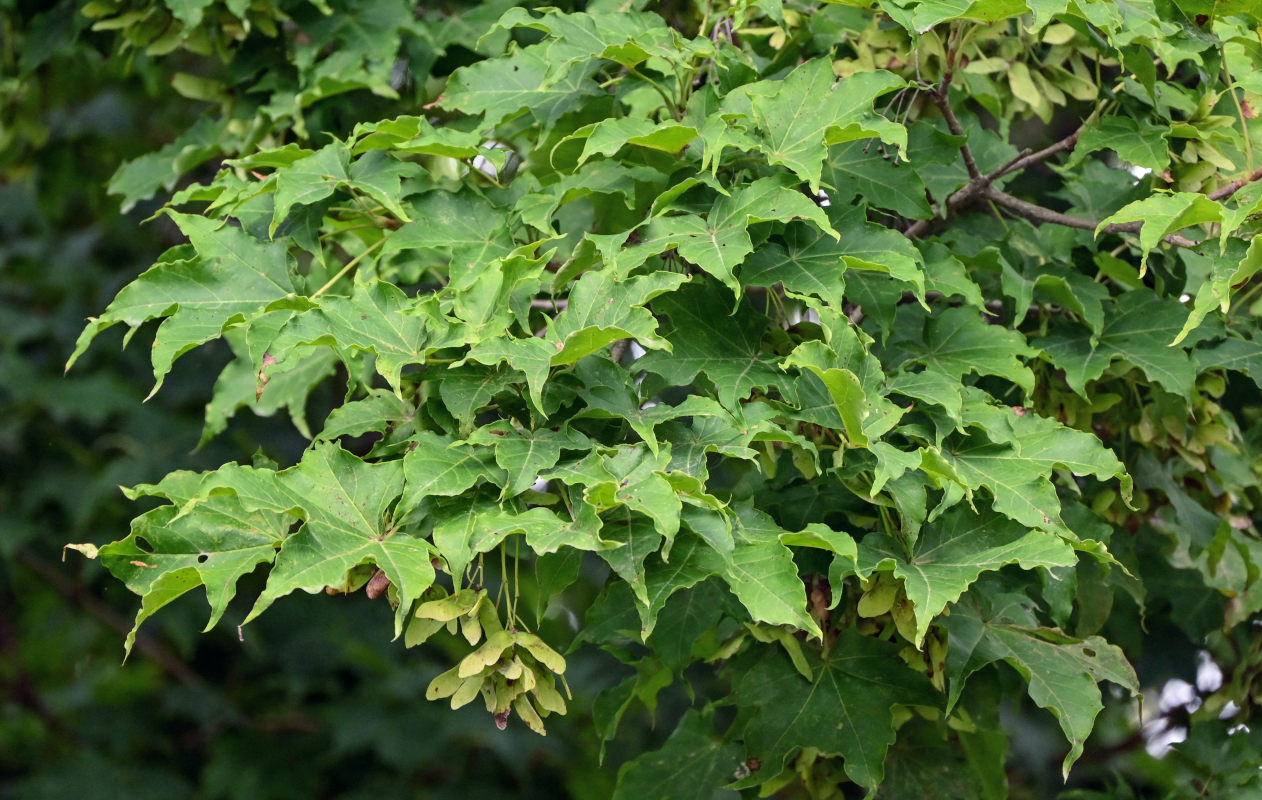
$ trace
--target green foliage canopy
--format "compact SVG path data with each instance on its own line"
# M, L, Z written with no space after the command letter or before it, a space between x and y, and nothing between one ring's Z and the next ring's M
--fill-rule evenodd
M600 735L613 738L626 711L678 680L704 689L663 744L622 766L617 797L695 796L701 787L921 797L941 794L935 775L949 768L972 777L954 796L1005 796L1003 686L1016 686L1061 727L1068 776L1103 709L1101 682L1138 694L1145 618L1167 615L1191 647L1212 650L1227 678L1195 718L1191 744L1222 734L1219 711L1251 712L1259 591L1257 384L1262 366L1255 300L1262 170L1255 169L1262 19L1247 3L1027 0L588 4L583 10L482 4L455 14L384 0L364 4L98 1L83 8L127 50L158 58L180 50L222 59L217 75L176 74L175 88L213 110L166 148L121 167L110 187L128 204L180 187L161 212L187 237L127 286L83 332L70 363L106 328L159 321L152 350L155 390L182 354L220 338L233 349L206 411L210 438L240 409L287 410L312 444L297 463L230 463L207 473L176 472L128 493L167 501L135 519L130 535L109 545L79 545L142 597L137 624L174 599L204 585L215 624L246 574L269 570L246 623L292 591L362 591L388 605L406 645L459 636L467 652L425 692L457 707L481 698L501 729L517 720L538 733L565 709L566 639L537 636L584 564L609 577L575 636L636 668L596 704ZM327 99L351 91L381 98L381 116L332 119L327 143L306 134ZM306 397L333 375L345 397L319 428L307 429ZM222 158L220 169L185 181L189 169ZM1257 781L1247 764L1223 780Z

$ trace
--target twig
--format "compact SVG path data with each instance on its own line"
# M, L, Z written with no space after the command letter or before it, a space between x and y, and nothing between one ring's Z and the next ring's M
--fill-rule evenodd
M931 93L932 100L942 113L949 129L952 134L967 139L965 133L949 101L949 90L953 75L952 71L947 71L942 78L939 88ZM980 179L982 175L966 141L960 144L961 155L969 175L971 179Z
M1026 151L994 171L971 179L969 183L957 190L949 196L940 218L944 219L979 196L995 181L1013 172L1024 169L1046 160L1058 153L1072 151L1086 126L1085 122L1074 133L1037 152ZM918 220L903 232L909 238L917 238L925 234L929 228L936 220Z
M1099 222L1079 217L1070 216L1020 199L992 187L988 187L981 191L981 197L991 201L1016 215L1029 220L1094 231L1099 227ZM1101 233L1138 233L1144 224L1143 220L1130 222L1110 224L1101 229ZM1170 234L1162 238L1168 243L1184 247L1196 247L1199 243L1175 234Z
M1037 152L1025 152L991 173L974 178L950 196L938 218L916 221L903 232L909 238L917 238L925 234L933 224L950 216L956 211L976 199L985 199L1017 216L1036 221L1094 231L1100 226L1097 221L1071 216L1027 202L994 188L991 184L1003 176L1029 167L1062 152L1068 152L1073 149L1090 119L1069 136ZM1262 180L1262 167L1244 177L1206 195L1210 200L1221 201L1229 198L1247 184ZM1143 226L1143 220L1124 223L1113 223L1102 229L1101 233L1137 233ZM1166 243L1181 247L1195 247L1199 243L1177 234L1170 234L1162 238Z
M352 259L345 265L332 277L328 281L309 297L313 299L323 294L335 285L339 280L350 272L363 259L375 250L385 242L388 236L383 236Z
M1262 168L1259 168L1246 177L1232 182L1223 187L1208 194L1208 198L1215 201L1221 201L1229 198L1244 186L1248 184L1262 179Z
M1023 169L1046 160L1051 157L1062 152L1072 151L1083 132L1086 123L1068 136L1049 146L1036 152L1030 152L1028 149L1008 163L986 176L987 185L1006 175Z
M568 306L568 299L535 298L531 300L531 308L546 309L556 311L565 310Z

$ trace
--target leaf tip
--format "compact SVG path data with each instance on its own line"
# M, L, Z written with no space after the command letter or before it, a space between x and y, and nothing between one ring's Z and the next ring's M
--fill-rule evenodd
M99 553L99 547L90 543L80 543L78 544L67 544L63 546L62 555L62 562L65 563L66 550L74 550L79 552L86 557L90 559L96 559Z

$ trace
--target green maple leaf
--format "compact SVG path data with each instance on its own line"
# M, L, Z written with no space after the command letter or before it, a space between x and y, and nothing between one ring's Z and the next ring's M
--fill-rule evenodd
M436 386L441 403L459 424L461 431L467 433L473 430L476 413L490 402L493 396L511 387L514 381L513 372L502 367L488 367L477 364L467 364L451 367L443 371L441 380Z
M362 193L373 199L400 221L409 223L410 217L400 200L402 179L424 175L424 169L418 164L401 161L381 151L368 151L352 162L350 143L336 141L315 152L276 168L274 208L268 232L273 239L281 225L290 215L294 206L314 204L331 196L334 192L344 188L353 193Z
M981 310L985 310L985 300L978 286L969 275L963 263L945 247L936 241L923 248L927 289L940 292L946 297L958 296L964 299L968 304Z
M453 280L465 282L492 261L509 255L515 247L508 230L506 213L486 200L470 192L431 191L412 201L409 206L416 219L401 226L382 244L381 259L393 253L403 252L411 255L416 251L440 253L450 263L449 272Z
M740 762L740 747L715 735L710 715L689 709L661 748L640 754L620 768L613 800L693 800L725 782L733 773Z
M653 304L654 310L669 316L671 327L664 337L673 344L671 353L649 353L636 362L637 367L657 374L676 385L687 385L701 372L715 384L719 402L730 410L754 389L785 382L787 376L775 366L777 360L762 349L761 340L769 319L752 311L747 303L741 303L732 315L731 303L714 284L705 284L694 281L669 294L659 297Z
M440 155L458 159L470 158L487 151L478 147L483 139L475 132L463 131L447 126L436 128L426 118L413 115L404 115L390 119L357 124L348 142L353 156L374 150L387 150L424 155Z
M864 208L858 207L845 209L832 206L829 215L834 222L840 234L840 242L844 250L843 259L848 269L882 272L897 280L910 284L917 298L924 304L925 275L921 254L905 237L883 226L869 223Z
M237 357L225 367L216 380L212 397L206 408L205 423L198 446L204 445L226 428L228 421L240 408L249 407L257 416L268 417L285 407L296 429L305 437L312 438L306 419L305 404L312 390L336 371L336 356L325 348L298 354L283 364L269 365L261 370L256 367L248 353L234 341L242 337L231 335L239 331L230 331L227 337L237 352ZM261 372L266 378L265 383L260 377Z
M516 7L508 10L496 24L494 28L530 27L548 34L553 38L537 49L546 49L548 59L553 66L545 85L564 73L572 65L593 58L606 58L627 67L633 67L645 61L653 53L674 54L678 51L674 44L676 36L659 15L637 11L627 11L596 13L565 13L555 9L544 9L542 17L536 17L524 8Z
M800 223L790 223L778 241L771 241L760 247L746 259L740 269L740 282L745 285L772 286L778 283L791 292L814 295L834 307L840 308L843 302L846 285L843 275L846 269L843 259L845 248L842 243L829 236L816 226Z
M121 213L127 213L140 201L149 198L160 189L169 192L183 176L201 164L222 153L225 136L230 119L202 115L194 125L157 151L147 153L122 164L110 178L107 189L110 194L121 195Z
M351 162L346 187L353 193L363 194L379 204L398 220L405 223L412 220L403 198L410 191L405 191L403 182L429 175L421 165L391 155L381 151L369 151Z
M711 548L695 553L697 566L722 578L754 620L773 625L788 625L817 637L822 636L818 624L806 612L805 589L790 551L780 538L788 534L767 515L751 508L736 509L733 532L734 546L730 553Z
M957 506L936 521L925 526L909 552L903 543L881 533L868 534L857 544L856 573L865 578L877 570L891 569L895 577L902 578L907 598L911 600L916 621L915 646L920 647L933 619L960 597L982 572L996 570L1013 562L1028 570L1038 567L1070 566L1078 561L1073 549L1058 536L1029 528L991 511L979 513Z
M645 567L645 602L635 607L641 618L641 634L645 641L653 636L653 645L656 649L671 632L656 628L659 615L676 592L690 588L715 574L712 570L713 565L704 560L705 549L709 546L701 537L682 531L671 549L669 561L664 561L659 557ZM687 663L682 657L685 651L690 655L692 642L682 643L677 641L675 649L680 658L674 659L672 669L685 667ZM693 615L708 615L711 611L717 616L720 607L712 605L710 609L693 609Z
M1071 746L1062 766L1065 776L1082 752L1084 743L1102 706L1098 682L1106 679L1136 694L1139 681L1120 649L1095 635L1080 641L1054 629L1041 628L1027 608L1028 598L999 596L986 603L960 603L945 621L950 635L947 674L950 679L950 703L954 705L968 676L987 664L1002 660L1018 671L1026 682L1031 699L1054 714Z
M598 553L616 574L628 585L637 602L637 607L646 610L640 612L643 617L650 606L650 599L648 594L645 562L648 557L660 549L663 537L653 520L634 512L624 504L602 515L601 533L607 540L616 544L615 548Z
M1169 195L1156 195L1132 202L1100 222L1096 229L1097 236L1107 225L1115 223L1143 222L1139 235L1142 254L1140 272L1142 277L1150 251L1159 245L1165 236L1189 226L1222 221L1222 206L1200 193L1183 192Z
M1225 314L1230 308L1234 287L1241 286L1256 274L1262 266L1262 240L1254 236L1244 257L1237 263L1232 263L1234 259L1224 258L1215 261L1211 273L1196 291L1192 309L1187 320L1172 344L1177 345L1202 323L1211 310L1217 307Z
M269 229L269 235L274 236L278 227L288 216L292 206L317 202L332 195L336 188L348 181L349 148L344 142L334 142L309 155L277 169L275 176L276 186L273 217Z
M847 270L876 271L912 285L918 297L924 299L925 275L920 254L905 237L882 227L868 223L863 208L839 209L829 208L829 216L838 233L838 238L825 238L820 228L799 223L792 223L782 236L782 243L772 242L761 247L745 263L741 270L741 281L747 284L770 285L778 282L791 291L813 294L836 308L841 307L846 285L842 274Z
M366 397L345 403L331 411L319 435L320 439L332 441L342 436L359 436L369 432L383 432L390 428L399 428L411 422L415 417L416 409L390 391L374 389L369 391Z
M962 424L963 387L960 383L937 371L926 370L921 372L902 372L890 378L888 382L889 391L925 402L940 406L957 426Z
M404 464L398 461L367 463L331 443L318 443L306 452L300 464L280 472L231 464L203 476L196 496L181 509L184 514L200 515L202 505L222 492L234 495L244 509L287 513L303 521L301 528L284 540L267 583L244 622L253 620L279 598L299 588L312 594L342 583L351 568L364 563L377 564L397 591L400 604L396 613L396 634L401 631L411 604L435 580L427 543L397 531L391 508L404 489Z
M565 114L582 106L589 98L603 93L595 81L589 80L599 67L596 61L584 61L574 65L558 79L548 80L552 66L547 47L536 46L515 50L503 58L481 60L452 72L441 99L442 107L474 115L483 114L482 128L488 130L526 110L542 124L545 134Z
M955 19L964 19L993 22L1029 12L1026 0L921 0L913 4L904 0L896 0L889 11L891 18L914 34L923 34L944 21Z
M543 409L543 389L552 365L552 360L558 351L555 345L537 337L514 339L506 336L486 339L473 344L468 353L468 360L493 366L504 362L524 374L532 400L536 408Z
M626 274L652 256L673 248L684 258L722 281L738 296L742 289L732 273L754 249L747 229L753 222L809 220L835 239L838 235L822 209L777 176L740 186L716 200L705 218L689 213L654 217L641 232L641 243L625 250L617 257L616 268L620 273Z
M824 342L812 340L800 344L780 366L787 368L796 367L809 370L817 376L826 388L841 418L847 439L853 446L866 446L868 442L868 433L865 427L869 420L878 421L881 415L876 410L877 404L890 405L875 393L868 395L860 378L853 370L840 364L834 352Z
M1166 140L1170 132L1168 126L1155 125L1126 117L1108 117L1083 131L1068 162L1070 167L1080 165L1091 152L1102 149L1112 149L1120 158L1133 164L1159 173L1167 169L1170 162L1169 146Z
M583 497L601 511L622 505L651 519L657 531L670 542L679 529L682 502L666 470L671 457L668 448L655 453L645 445L623 445L609 455L601 456L601 468L610 479L588 484Z
M1085 383L1099 378L1114 360L1122 359L1140 368L1148 378L1167 390L1190 400L1193 395L1196 369L1185 348L1168 346L1180 333L1187 319L1186 310L1177 302L1144 289L1137 289L1121 295L1106 310L1105 326L1094 344L1089 331L1066 327L1032 343L1040 348L1051 363L1064 371L1066 383L1076 392L1086 398Z
M445 497L460 495L483 480L502 486L505 482L505 473L495 464L494 453L491 448L467 444L423 430L414 436L401 464L407 483L396 513L401 520L418 507L425 498L434 496Z
M741 730L748 753L762 761L764 768L773 774L779 771L793 753L808 746L825 755L842 756L847 777L873 792L882 781L886 754L895 737L893 711L895 704L939 706L941 697L924 677L901 664L896 645L859 634L852 628L845 629L826 654L809 658L815 680L807 682L788 659L777 654L760 657L735 678L735 698L744 711ZM761 776L751 775L734 786L751 786L763 781Z
M204 217L170 211L166 212L189 238L195 255L186 248L174 248L147 271L123 289L100 317L91 319L79 338L67 365L68 370L101 331L121 322L133 329L151 319L166 317L155 337L152 354L156 393L175 359L195 347L220 336L231 321L245 319L295 291L285 243L262 243L241 229L222 225Z
M926 187L918 175L897 160L895 154L885 158L873 147L871 142L855 141L836 145L830 148L823 168L822 177L831 204L844 207L857 196L869 205L890 210L909 219L927 219L933 215L926 196Z
M683 417L727 416L719 404L711 399L692 395L676 406L658 403L648 403L643 399L634 383L634 373L607 359L592 357L579 361L574 368L574 373L583 383L577 394L586 402L586 407L576 414L576 418L624 418L655 454L659 446L654 430L660 423Z
M966 307L948 308L937 316L924 318L922 338L914 339L917 318L922 313L910 306L904 306L898 324L899 334L890 347L905 357L904 366L918 364L958 382L963 376L972 373L1002 377L1022 388L1028 394L1034 391L1034 373L1019 360L1033 355L1037 352L1028 346L1024 336L1017 332L986 323L977 310Z
M1072 270L1049 268L1050 265L1026 263L1023 271L1016 269L996 248L987 248L975 257L977 262L999 272L1003 293L1013 299L1014 312L1012 326L1017 327L1027 317L1037 293L1079 315L1096 337L1103 331L1105 314L1104 308L1110 298L1107 288L1083 274Z
M1223 368L1239 372L1252 380L1262 388L1262 344L1256 341L1236 338L1231 338L1193 352L1199 370L1211 368Z
M592 194L619 196L629 211L640 211L635 201L639 193L658 194L668 185L668 176L648 166L629 166L619 161L601 160L560 179L539 191L522 196L517 202L514 209L524 223L547 235L554 234L553 218L561 207ZM597 238L601 235L588 233L590 238Z
M144 620L168 603L196 586L205 586L210 614L205 630L210 630L220 619L234 595L239 578L251 572L260 564L271 563L287 535L292 519L275 511L247 510L234 497L216 496L199 505L195 514L184 514L174 505L161 506L137 518L127 538L99 548L98 555L104 566L142 598L142 606L126 639L125 650L130 653L138 629Z
M589 450L593 443L584 435L567 427L560 431L544 430L525 431L516 429L505 420L479 427L467 440L470 444L493 447L496 462L508 475L508 480L504 485L503 499L521 494L538 480L539 475L555 466L563 450Z
M556 351L551 363L555 365L570 364L620 339L632 338L647 349L669 349L669 342L657 336L657 321L644 305L658 295L672 291L687 281L687 276L663 272L628 278L620 278L608 270L586 272L573 286L566 309L551 324L545 337Z
M271 344L270 351L273 358L284 361L293 349L301 345L321 344L371 353L377 356L377 369L394 388L399 388L403 367L423 361L429 341L426 315L413 313L419 305L395 285L381 281L356 285L353 297L326 296L317 299L309 310L296 314Z
M685 426L677 422L667 422L663 427L661 438L671 443L672 453L670 469L684 472L703 480L708 479L707 455L711 453L752 461L757 458L757 452L748 446L754 441L786 441L792 438L773 420L781 413L766 402L738 403L731 411L711 399L693 395L670 411L671 417L678 411L687 411L692 418L691 424ZM838 422L833 406L821 388L828 410L834 413L828 422Z
M771 163L787 167L807 183L813 192L818 192L823 165L830 145L876 136L885 141L905 148L907 143L905 128L880 117L871 108L877 97L904 86L905 82L891 72L877 71L860 73L838 80L828 59L812 59L797 68L782 80L757 82L739 87L724 98L720 110L724 116L750 128L751 139ZM720 144L719 152L710 157L716 159L722 156Z
M1068 428L1053 420L1028 412L991 405L977 389L971 389L966 395L970 401L964 408L965 424L987 431L985 437L974 434L952 441L941 452L964 486L970 489L984 487L991 493L996 510L1032 528L1042 528L1070 535L1060 518L1061 503L1050 478L1055 468L1064 468L1079 476L1091 475L1100 479L1119 478L1123 497L1129 502L1132 480L1117 457L1103 446L1097 436Z
M632 145L668 153L677 153L699 135L697 129L674 121L656 122L644 118L622 117L608 119L580 128L570 136L574 139L586 139L578 163L582 165L597 154L612 158L623 146Z
M570 364L621 339L633 338L646 348L670 349L670 342L657 335L657 320L644 306L649 300L686 282L687 276L665 272L620 279L608 270L586 272L574 285L566 307L550 325L545 336L519 339L489 338L474 345L469 352L469 359L486 364L506 363L525 373L532 399L537 409L543 407L542 390L551 367Z
M533 508L520 512L503 508L491 503L469 503L462 500L435 511L433 538L435 546L447 562L450 574L463 576L474 555L491 551L511 535L522 534L528 548L539 554L555 552L563 546L583 550L605 551L616 547L618 543L602 540L594 530L564 519L549 509Z

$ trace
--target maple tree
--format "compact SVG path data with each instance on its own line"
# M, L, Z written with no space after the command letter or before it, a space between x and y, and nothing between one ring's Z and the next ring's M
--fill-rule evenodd
M661 743L621 765L615 797L694 797L702 787L807 796L1006 797L1009 706L1054 720L1065 740L1062 776L1082 757L1111 683L1116 717L1126 721L1142 685L1133 667L1172 636L1212 655L1225 677L1192 714L1181 757L1222 785L1257 788L1248 722L1257 689L1258 449L1257 219L1261 17L1249 2L1046 0L616 3L530 10L500 1L431 9L402 2L98 0L81 8L128 53L203 55L217 70L173 73L175 90L211 109L167 147L121 166L109 187L127 207L159 194L183 238L86 325L70 364L107 328L158 322L151 354L156 393L180 356L217 339L232 349L206 410L204 441L245 409L268 417L283 409L311 444L295 463L231 463L128 488L128 497L160 499L112 544L76 544L141 597L137 625L178 597L203 587L216 625L246 574L267 572L245 624L294 591L367 592L391 615L402 646L441 640L461 653L424 693L458 707L481 699L496 724L543 732L569 710L565 651L598 646L629 667L593 707L594 736L613 740L624 717L679 682L693 701ZM319 425L306 417L308 395L332 381L343 399ZM601 586L591 607L571 609L566 592L582 581ZM347 92L378 98L371 110L333 105Z

